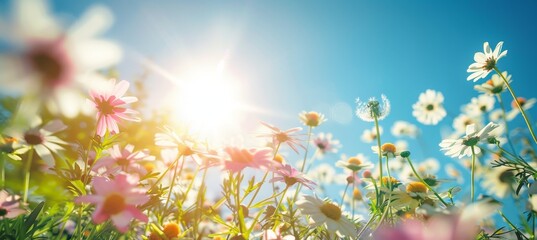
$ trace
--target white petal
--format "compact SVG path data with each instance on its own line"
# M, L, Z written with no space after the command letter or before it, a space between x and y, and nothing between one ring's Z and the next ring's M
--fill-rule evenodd
M86 11L82 18L77 21L71 28L69 32L69 35L76 38L87 38L99 35L108 29L112 25L113 21L113 16L111 12L106 7L100 6L94 6Z
M49 12L47 5L45 1L27 0L15 1L15 8L16 14L15 18L17 29L24 38L37 39L49 39L57 37L60 31L60 26Z
M122 54L120 47L116 44L110 41L102 40L86 40L84 41L78 41L70 44L70 48L78 67L83 70L96 70L111 66L119 62L121 58Z

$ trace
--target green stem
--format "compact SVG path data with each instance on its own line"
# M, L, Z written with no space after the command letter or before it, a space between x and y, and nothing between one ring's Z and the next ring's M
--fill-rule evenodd
M350 184L350 183L347 182L346 186L344 190L343 196L342 196L340 204L340 209L343 205L344 199L346 195L348 188Z
M515 231L523 235L525 234L521 233L519 229L515 227L515 225L504 215L502 211L498 210L498 212L505 222Z
M289 187L290 186L286 186L280 199L272 216L276 216L279 210L280 205L281 207L282 202L285 197L285 195ZM272 230L275 231L279 223L278 222L277 220L274 225Z
M475 185L474 187L475 181L475 166L476 156L474 148L474 146L471 146L472 155L471 172L471 198L472 204L475 200L474 198L475 190Z
M352 200L351 213L352 211L352 220L354 221L355 217L354 219L355 213L355 199L354 195L355 185L355 178L354 180L356 173L356 171L353 171L352 174L353 180L352 185L353 183L352 190L353 192L351 196Z
M426 182L424 180L418 173L415 169L412 163L410 158L408 157L404 158L406 159L410 166L413 172L416 176L428 189L432 191L437 198L447 207L448 205L432 187Z
M375 215L373 214L368 221L360 231L357 236L356 239L360 239L361 236L364 232L369 226L373 221L375 219Z
M236 195L235 193L236 200L235 198L236 203L235 207L236 207L239 224L239 229L242 236L243 234L243 237L247 237L248 236L244 236L244 213L241 206L240 195L241 176L241 172L240 170L237 174L236 181Z
M171 178L171 183L169 188L167 197L166 202L164 206L167 208L169 203L170 198L173 191L172 191L175 184L176 176L177 178L179 164L176 164L175 167L172 179ZM183 161L181 161L181 167L179 171L182 171L185 160L183 155Z
M3 153L1 153L0 156L0 188L3 189L4 189L5 185L5 159L6 155Z
M497 67L494 67L495 72L496 71L498 75L500 75L504 82L504 83L512 96L525 121L526 124L535 143L537 143L537 137L536 137L531 124L524 110L518 101L518 100L513 90L509 84L507 80L503 74L501 73Z
M26 204L27 202L28 196L29 184L30 178L31 168L33 157L34 151L33 146L31 146L28 152L27 159L24 164L24 186L23 203Z
M306 148L301 169L300 171L303 172L306 164L306 161L309 149L309 144L311 140L312 131L312 127L310 126L308 131L308 135Z
M377 142L378 150L378 158L379 158L378 162L379 168L380 184L382 187L383 183L382 179L383 177L382 158L381 141L380 137L380 133L378 121L378 116L377 118L376 114L372 114L374 115L374 121L375 125Z
M250 200L247 206L249 208L253 203L253 202L257 196L268 175L269 173L269 171L266 171L261 181L259 186L254 193L253 197ZM281 142L279 142L273 153L273 158L275 157L278 152L281 145Z

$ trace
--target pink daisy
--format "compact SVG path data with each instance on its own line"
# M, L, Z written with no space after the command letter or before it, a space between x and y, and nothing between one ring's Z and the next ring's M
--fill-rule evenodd
M260 168L269 168L275 163L272 159L272 149L268 148L258 148L260 149L252 148L250 149L234 147L227 147L223 150L229 155L230 159L225 161L224 162L224 168L234 172L240 171L247 167Z
M276 127L266 123L262 122L260 123L273 131L269 134L258 135L261 137L272 137L273 145L276 146L282 143L286 143L289 147L291 147L297 154L298 152L297 146L302 148L305 149L305 148L300 142L301 140L296 138L296 135L293 135L294 133L302 130L303 129L299 127L293 128L283 131Z
M116 84L116 80L114 78L105 88L100 91L90 91L91 100L97 110L97 117L98 121L97 126L97 135L104 136L107 130L112 134L119 133L118 123L120 119L131 121L140 121L139 118L131 116L133 114L137 114L137 112L133 110L125 108L123 105L138 101L137 97L125 97L123 96L126 92L129 86L129 82L123 80Z
M134 146L129 144L123 149L120 149L119 145L115 144L112 148L108 150L110 156L104 157L100 160L95 163L93 170L97 170L105 167L107 173L113 174L122 171L130 173L136 172L142 176L148 172L140 164L141 161L148 160L154 160L155 158L149 155L149 151L147 149L140 151L134 151Z
M136 184L135 179L125 174L119 174L111 181L103 177L95 177L93 181L93 188L96 193L95 195L89 195L81 196L75 199L75 203L92 203L96 205L96 209L93 214L93 221L97 224L102 223L110 218L119 231L123 233L128 232L130 221L134 218L144 222L148 222L148 217L135 207L138 205L144 204L149 200L149 196L146 195L144 189L135 188Z
M19 201L20 197L15 195L10 196L8 192L4 190L3 190L1 191L0 192L0 220L6 218L14 218L22 214L26 213L26 210L19 208Z
M328 133L327 134L323 133L319 133L313 140L313 143L318 149L321 154L325 154L331 152L336 154L338 150L341 146L339 140L336 140L332 139L332 134Z
M286 164L276 170L277 175L281 175L278 177L274 177L271 181L271 182L275 182L279 181L281 182L285 182L288 187L292 186L293 185L298 182L302 184L312 190L316 185L316 183L311 180L310 180L304 176L301 172L297 170L290 165Z

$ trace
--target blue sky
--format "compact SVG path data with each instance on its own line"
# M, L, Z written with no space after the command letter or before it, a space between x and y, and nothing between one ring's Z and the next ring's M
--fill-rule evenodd
M394 140L387 132L395 120L404 120L417 124L423 133L431 157L435 157L441 161L455 163L452 159L443 156L438 147L441 129L450 127L461 106L477 95L473 82L466 81L468 65L473 62L473 53L482 50L483 42L488 41L494 47L498 41L505 41L504 46L509 52L497 65L513 75L513 86L519 96L534 97L537 84L532 71L537 51L534 45L537 41L537 2L531 1L340 1L336 3L324 1L119 1L55 1L52 9L68 22L74 21L90 4L99 3L110 8L115 16L115 24L105 35L119 42L125 50L125 56L119 68L124 79L136 78L143 70L137 56L148 58L171 73L178 73L194 63L215 66L225 56L227 69L240 75L243 99L247 104L266 110L271 114L248 113L247 128L262 119L284 129L299 126L297 115L301 110L315 110L325 113L329 121L317 130L332 133L344 146L341 152L350 155L360 152L370 154L370 145L360 142L361 132L372 125L349 115L349 105L353 112L356 97L364 99L385 94L392 102L392 112L381 124L385 129L385 140ZM416 102L419 94L427 89L434 89L444 93L446 110L452 114L435 127L418 124L412 116L412 104ZM150 76L148 84L155 93L170 89L171 83L155 74ZM0 11L5 16L8 4L1 2ZM159 104L159 94L152 94L154 105ZM416 160L425 157L416 149ZM337 106L344 108L337 114L332 112ZM531 109L529 114L537 117L537 110ZM411 149L418 146L416 142L409 141ZM340 155L334 155L329 161L338 159Z

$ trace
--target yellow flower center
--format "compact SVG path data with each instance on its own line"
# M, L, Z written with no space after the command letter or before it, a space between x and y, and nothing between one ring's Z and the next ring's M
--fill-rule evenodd
M518 102L521 107L525 105L524 104L528 101L525 98L521 97L517 97L517 100ZM513 100L511 104L512 108L518 108L518 107L515 101Z
M297 179L293 177L284 176L284 181L288 187L289 187L293 185L297 182Z
M107 215L113 215L117 214L121 212L125 209L126 205L124 197L116 193L114 193L107 196L104 201L102 209L102 212Z
M155 165L152 163L145 163L143 166L147 172L151 172L155 169Z
M278 141L278 142L282 143L287 141L291 139L290 138L286 133L280 132L281 133L277 133L276 136L275 136Z
M406 188L407 192L420 193L425 193L429 190L428 189L425 184L424 184L421 182L411 182L413 183L409 183Z
M305 115L307 120L306 125L314 127L318 126L320 123L320 117L319 113L315 112L311 111L313 112L309 112Z
M392 185L393 187L393 185L398 183L398 180L393 177L389 177L385 176L382 179L383 186L384 185L388 185L388 178L391 183Z
M320 208L321 212L326 216L329 218L334 220L337 221L341 218L341 213L342 215L341 209L337 206L331 203L324 203Z
M361 165L362 163L362 162L359 158L355 157L351 157L348 159L348 163L352 165Z
M381 151L385 153L395 153L396 151L396 146L394 144L390 143L386 143L381 146Z
M194 179L194 174L191 172L187 172L185 178L186 180L190 180Z
M277 153L273 160L282 164L284 163L284 157L282 155L278 154Z
M353 191L353 198L356 200L362 200L363 198L362 192L357 188L356 187Z
M171 223L167 223L164 227L163 232L166 236L169 239L178 237L178 236L180 232L180 228L178 224L177 223L169 222Z
M179 144L178 147L179 153L183 155L184 156L189 156L193 154L194 154L194 152L191 148L186 145L182 144Z

